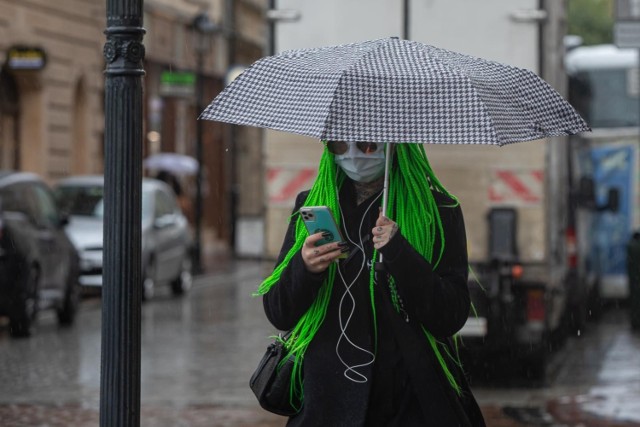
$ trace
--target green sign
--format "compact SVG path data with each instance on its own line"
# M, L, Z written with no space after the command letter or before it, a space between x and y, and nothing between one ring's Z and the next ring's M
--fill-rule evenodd
M160 78L160 93L162 96L189 97L194 95L195 91L196 75L192 72L162 71Z
M180 72L164 71L161 75L161 83L171 84L194 85L196 80L195 73L191 72Z

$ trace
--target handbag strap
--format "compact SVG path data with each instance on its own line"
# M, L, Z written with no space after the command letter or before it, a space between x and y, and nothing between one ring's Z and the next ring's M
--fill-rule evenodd
M278 336L280 339L286 342L289 338L291 335L293 330L289 330L283 333L284 332L281 332L279 333Z

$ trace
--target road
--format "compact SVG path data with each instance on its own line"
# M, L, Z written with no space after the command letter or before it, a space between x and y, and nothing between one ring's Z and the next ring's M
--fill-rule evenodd
M257 405L247 385L250 375L274 332L264 317L260 300L250 295L272 264L253 261L234 261L219 266L213 274L198 278L192 291L183 298L173 298L167 288L142 307L142 394L141 425L147 427L205 426L268 427L284 426L284 419L264 412ZM524 381L505 376L490 382L473 381L473 390L491 427L536 426L630 427L640 425L640 337L630 332L625 309L612 309L582 337L570 338L564 347L553 356L544 386L531 387ZM84 300L77 324L68 329L59 329L52 313L42 312L35 335L28 339L15 340L9 337L6 323L0 324L0 427L46 426L51 427L86 427L98 425L100 381L100 298Z

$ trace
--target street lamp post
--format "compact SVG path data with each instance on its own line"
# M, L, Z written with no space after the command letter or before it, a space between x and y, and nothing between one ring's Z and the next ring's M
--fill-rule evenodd
M199 115L205 107L204 104L204 59L210 48L210 36L217 31L217 26L211 21L206 13L200 13L194 19L192 23L192 28L196 36L195 44L196 58L196 71L197 75L196 86L196 108ZM196 158L198 162L198 167L196 175L195 222L195 240L193 252L194 269L197 273L202 271L202 227L203 205L202 185L203 177L203 125L202 120L196 120Z
M107 38L103 51L106 66L105 73L105 135L104 139L105 177L104 241L102 303L100 426L138 427L140 423L141 297L141 217L143 93L142 78L144 74L143 61L145 52L143 43L143 0L107 0L106 12L107 26L105 33Z
M268 11L267 9L266 18L268 26L268 38L267 55L274 55L276 52L276 24L281 23L289 23L298 22L301 18L301 12L295 9L278 9L276 0L269 0Z
M404 0L403 3L403 39L408 40L409 40L410 26L410 0Z

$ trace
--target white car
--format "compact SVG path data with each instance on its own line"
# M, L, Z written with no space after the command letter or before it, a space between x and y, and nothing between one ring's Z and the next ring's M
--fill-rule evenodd
M148 301L154 294L157 285L170 284L174 295L180 295L189 290L192 284L192 252L193 240L190 226L176 200L176 196L168 185L159 180L144 178L142 185L142 247L143 299ZM103 248L103 208L104 178L101 174L69 177L58 182L54 189L60 209L69 215L69 222L66 228L66 232L78 251L80 258L80 284L85 288L102 286Z

